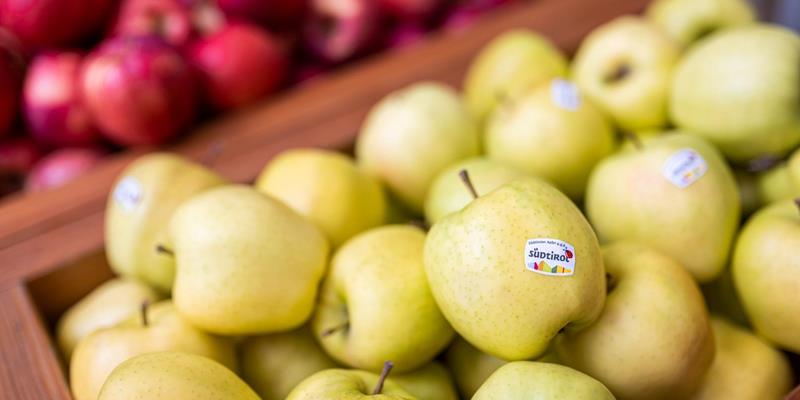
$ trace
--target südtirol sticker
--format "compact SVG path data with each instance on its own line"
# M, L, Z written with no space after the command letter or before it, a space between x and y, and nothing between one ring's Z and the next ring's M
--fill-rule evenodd
M133 177L126 177L119 182L113 192L113 198L124 210L129 212L134 210L141 203L143 196L143 191L141 185L137 179Z
M556 276L570 276L574 274L576 256L574 247L568 243L557 239L547 238L537 238L533 239L527 239L525 247L525 265L528 270L545 275Z
M689 148L679 150L671 155L664 164L662 174L666 179L674 185L680 188L686 188L701 178L707 171L707 164L700 154L694 150Z
M574 84L568 81L560 79L554 79L551 84L551 94L553 102L558 106L569 111L575 111L579 109L581 105L581 98L579 90Z

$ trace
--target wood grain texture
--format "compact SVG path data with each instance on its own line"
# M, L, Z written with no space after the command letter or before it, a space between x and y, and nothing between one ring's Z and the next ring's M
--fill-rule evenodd
M538 0L498 10L461 35L441 34L418 46L376 56L197 129L190 137L167 148L199 160L217 143L223 148L211 166L229 179L240 182L251 181L272 156L287 148L305 146L345 149L350 148L365 114L378 99L392 91L419 80L432 79L459 86L469 62L483 45L498 34L512 28L527 27L542 32L570 54L590 30L617 15L642 11L648 0ZM111 274L102 259L104 210L107 194L115 178L125 166L149 149L138 149L115 155L85 176L66 186L44 194L18 196L7 201L0 208L0 352L0 399L69 399L59 359L49 337L50 327L63 310Z

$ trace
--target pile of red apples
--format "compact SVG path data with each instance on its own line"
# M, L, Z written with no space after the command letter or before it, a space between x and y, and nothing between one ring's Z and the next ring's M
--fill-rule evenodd
M157 146L178 137L199 120L254 103L290 85L305 81L347 62L383 49L413 45L433 29L462 30L485 12L509 0L0 0L0 196L21 189L36 191L59 186L91 169L105 154L130 146Z

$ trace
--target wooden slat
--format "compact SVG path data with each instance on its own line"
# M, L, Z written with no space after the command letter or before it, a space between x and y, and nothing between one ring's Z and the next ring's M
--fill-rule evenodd
M70 399L69 392L64 373L59 362L52 344L28 294L22 286L18 285L0 291L0 346L0 397L5 400L20 399Z

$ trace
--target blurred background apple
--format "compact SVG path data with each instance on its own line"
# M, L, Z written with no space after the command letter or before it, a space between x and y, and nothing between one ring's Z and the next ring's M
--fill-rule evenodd
M65 184L81 175L87 171L103 157L103 151L95 148L69 148L58 150L42 158L33 168L30 172L25 183L25 191L34 192L57 187Z

